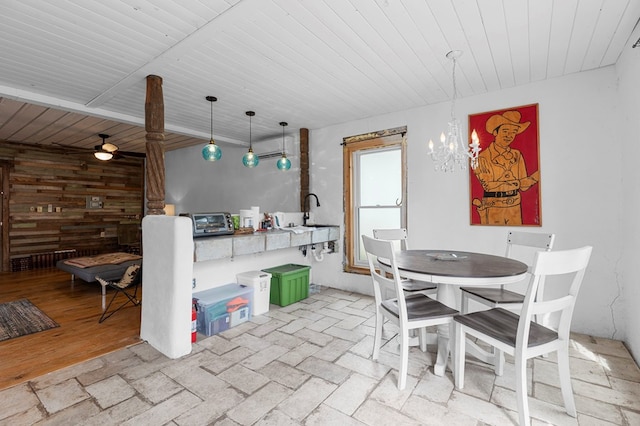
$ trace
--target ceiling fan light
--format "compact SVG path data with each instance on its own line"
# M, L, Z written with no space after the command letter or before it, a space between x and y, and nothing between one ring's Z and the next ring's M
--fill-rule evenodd
M98 160L105 161L111 160L113 157L113 153L106 151L100 150L102 151L98 151L94 152L94 157L98 159Z
M105 142L107 143L102 144L102 150L112 153L118 150L118 147L115 145L111 143Z
M102 143L99 150L97 148L96 151L97 151L101 150L110 153L114 153L119 149L117 145L107 142L106 143L106 139L110 137L109 135L105 134L99 134L98 136L102 139Z

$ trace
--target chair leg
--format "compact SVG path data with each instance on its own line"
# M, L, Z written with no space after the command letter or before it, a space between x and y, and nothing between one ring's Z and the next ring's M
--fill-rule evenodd
M505 358L504 353L504 352L495 347L493 347L493 354L494 370L496 375L498 376L502 376L504 371Z
M559 377L561 386L561 390L567 414L573 417L576 417L576 408L571 384L569 360L568 347L564 345L561 349L560 347L557 352Z
M461 308L460 312L461 314L465 314L469 312L469 299L465 291L461 292Z
M403 390L406 386L408 366L409 339L408 331L404 333L400 333L401 348L400 361L401 361L398 376L398 389Z
M379 307L376 307L376 322L375 327L374 344L372 356L372 360L377 360L379 356L379 352L381 343L381 337L384 319Z
M427 342L428 340L426 327L425 327L418 329L419 333L419 345L420 349L423 353L427 351Z
M113 296L104 310L98 322L101 323L110 317L125 306L130 303L136 306L140 304L140 302L137 298L137 284L133 294L130 294L123 290L119 289L114 292ZM120 292L125 295L127 299L117 308L112 311L108 313L108 311L115 299Z
M454 342L453 348L454 362L453 370L455 387L461 390L464 386L464 377L465 355L466 347L465 349L466 335L463 330L463 326L459 323L455 323L453 328L454 330L453 334Z
M519 424L523 426L530 426L530 420L528 404L527 383L527 377L526 370L527 360L520 356L516 356L515 364L516 374L516 394L519 417Z
M119 292L120 291L116 291L113 295L106 307L103 311L101 316L99 320L99 323L101 323L115 313L117 310L112 311L112 312L107 315L107 313L112 304Z

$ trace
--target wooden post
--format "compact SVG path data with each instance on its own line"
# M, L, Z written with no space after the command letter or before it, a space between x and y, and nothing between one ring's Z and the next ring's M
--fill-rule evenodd
M300 211L305 212L304 199L309 192L309 131L305 128L301 128L300 131Z
M145 111L146 151L146 174L147 186L146 190L147 206L147 215L164 215L165 181L164 148L164 109L162 85L162 78L154 75L148 75L147 80Z

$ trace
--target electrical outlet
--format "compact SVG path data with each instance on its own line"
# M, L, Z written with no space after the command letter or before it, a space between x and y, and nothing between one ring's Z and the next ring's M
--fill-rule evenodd
M105 232L103 231L101 232L100 233L100 237L104 238L105 236Z

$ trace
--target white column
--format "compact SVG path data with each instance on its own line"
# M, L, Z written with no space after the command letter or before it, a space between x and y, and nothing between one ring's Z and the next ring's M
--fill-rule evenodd
M191 350L191 311L194 245L192 235L191 218L159 215L148 215L142 219L143 266L141 338L166 356L173 359L189 354Z

